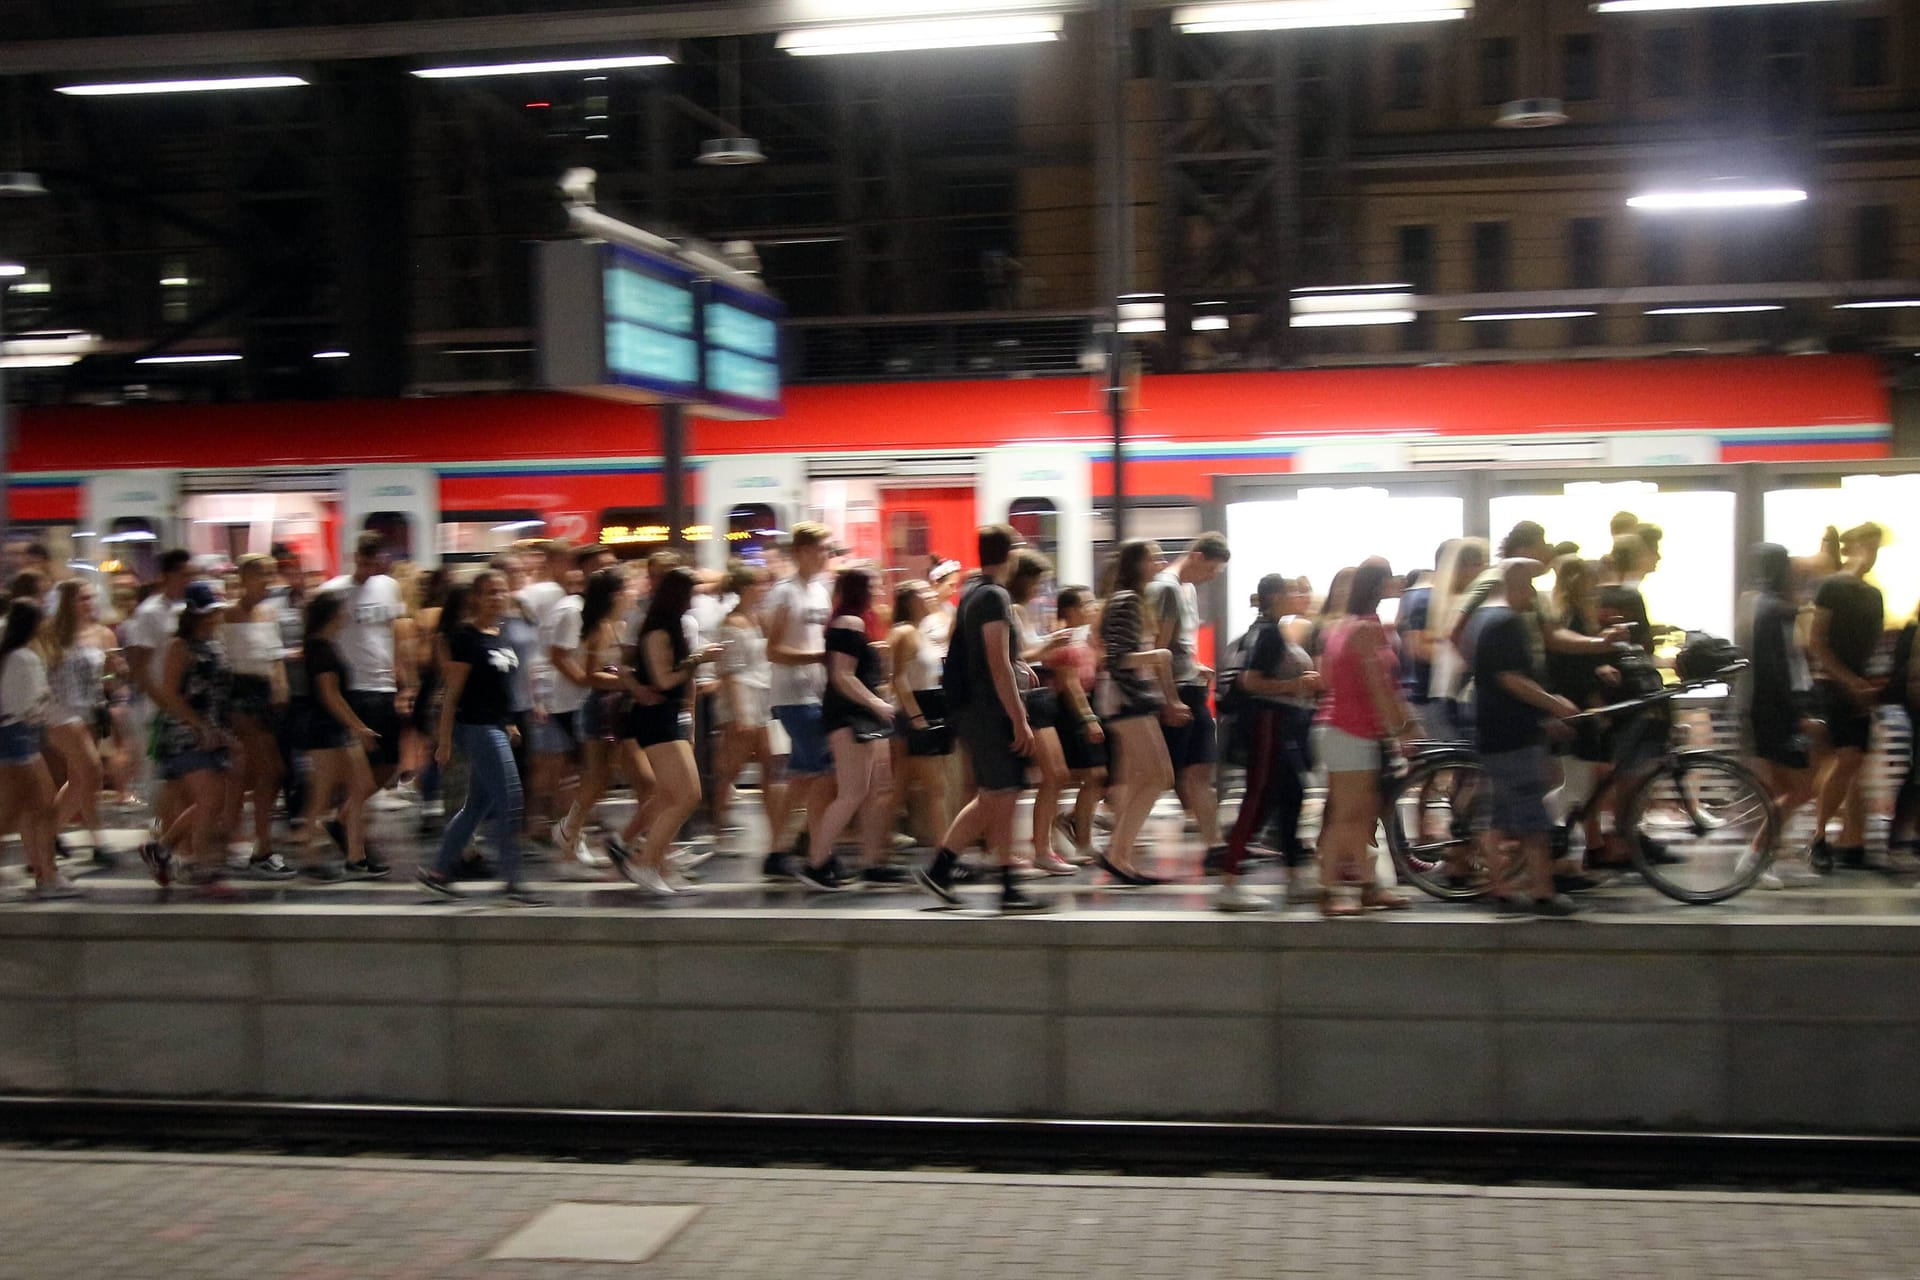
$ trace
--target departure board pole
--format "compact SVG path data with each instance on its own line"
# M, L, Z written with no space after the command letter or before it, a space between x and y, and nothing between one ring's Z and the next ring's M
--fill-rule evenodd
M10 527L10 484L11 420L7 392L4 361L0 361L0 534L4 534ZM0 339L4 339L6 331L4 315L5 287L0 285Z
M681 404L668 402L659 407L662 435L663 480L666 523L668 527L668 547L685 550L687 517L685 460L686 407Z
M1131 56L1131 13L1127 0L1105 0L1101 14L1101 73L1105 80L1102 144L1100 148L1105 249L1103 310L1108 328L1104 362L1106 406L1111 425L1112 517L1113 539L1116 546L1126 539L1125 433L1126 429L1126 339L1120 328L1120 298L1127 291L1132 253L1132 214L1128 194L1127 86Z

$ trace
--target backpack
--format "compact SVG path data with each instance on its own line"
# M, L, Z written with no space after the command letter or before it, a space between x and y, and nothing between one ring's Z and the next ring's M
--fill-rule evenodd
M1242 710L1250 700L1240 680L1253 646L1254 634L1259 624L1257 620L1247 631L1230 643L1225 652L1222 663L1216 672L1216 693L1217 705L1221 714L1231 714Z
M973 684L972 651L974 640L965 624L967 608L973 594L987 580L979 579L964 589L957 603L946 656L943 664L941 684L950 710L964 705L969 701Z
M1685 643L1676 657L1675 671L1682 681L1689 683L1714 679L1739 662L1742 656L1737 648L1728 640L1702 632L1688 632Z

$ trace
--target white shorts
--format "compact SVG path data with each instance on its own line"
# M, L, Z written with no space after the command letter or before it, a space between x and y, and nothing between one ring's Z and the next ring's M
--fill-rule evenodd
M1378 740L1356 736L1329 724L1319 723L1313 726L1311 737L1314 758L1319 765L1329 772L1378 772L1382 762L1381 744Z

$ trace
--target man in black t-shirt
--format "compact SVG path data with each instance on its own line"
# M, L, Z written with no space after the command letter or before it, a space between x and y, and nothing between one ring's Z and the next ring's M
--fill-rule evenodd
M1033 743L1033 734L1015 676L1019 642L1006 583L1021 539L1010 527L995 525L980 528L978 543L982 572L962 593L948 652L944 686L949 705L949 723L969 756L979 791L954 818L931 862L914 873L921 886L951 905L960 903L955 887L958 853L984 838L991 862L1001 870L1003 914L1023 914L1049 910L1047 903L1026 894L1014 880L1011 853L1015 813Z
M1880 590L1863 580L1875 565L1883 533L1878 525L1868 522L1841 535L1841 571L1819 584L1807 653L1817 669L1819 697L1830 753L1824 764L1816 810L1815 839L1809 855L1815 870L1864 866L1864 805L1859 786L1861 768L1870 738L1873 711L1881 685L1866 675L1884 629L1884 601ZM1827 823L1837 812L1843 817L1838 844L1829 847L1826 837Z
M1552 824L1544 800L1553 783L1546 728L1547 717L1566 718L1578 712L1572 703L1546 691L1541 684L1544 652L1534 615L1536 592L1532 581L1545 567L1536 560L1510 559L1499 565L1499 580L1485 605L1475 612L1468 631L1475 684L1475 745L1484 765L1490 789L1491 838L1500 846L1517 843L1518 855L1496 878L1495 893L1513 906L1542 915L1561 916L1574 912L1574 903L1554 891L1549 852Z

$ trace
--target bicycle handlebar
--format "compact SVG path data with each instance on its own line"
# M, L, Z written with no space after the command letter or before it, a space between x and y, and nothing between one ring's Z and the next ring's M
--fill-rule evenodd
M1751 664L1745 659L1740 659L1728 665L1711 677L1698 680L1686 681L1665 687L1658 692L1586 710L1560 721L1567 724L1645 708L1665 701L1669 701L1687 692L1726 682L1725 678L1748 668Z

